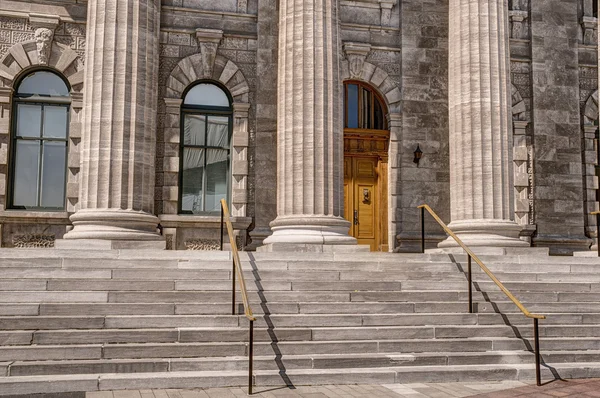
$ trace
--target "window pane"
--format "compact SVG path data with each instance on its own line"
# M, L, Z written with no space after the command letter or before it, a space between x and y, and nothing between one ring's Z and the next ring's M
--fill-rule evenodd
M379 100L375 99L374 118L375 118L374 122L375 122L374 128L379 130L383 130L384 128L384 117L382 108L380 103Z
M19 94L32 95L57 96L69 96L69 92L68 88L62 79L54 73L43 71L35 72L27 76L20 84L17 93Z
M230 105L229 100L225 92L215 85L211 84L198 84L191 89L187 94L184 101L184 105L197 105L212 106L229 107Z
M207 151L207 174L206 197L206 211L211 212L215 212L220 211L220 200L227 197L227 183L228 161L229 155L227 150L218 150L212 149Z
M185 114L184 133L184 145L192 145L201 146L205 145L205 127L206 115Z
M42 107L38 105L33 105L19 104L17 110L18 114L17 129L17 136L24 137L40 137L41 129L41 123Z
M36 140L32 141L17 140L16 145L15 174L14 181L14 187L13 206L28 206L33 207L38 206L38 191L39 169L39 161L40 141Z
M205 149L191 148L184 148L183 155L183 170L182 193L182 211L197 213L202 212L204 208L203 203L203 179L205 159Z
M229 117L222 117L210 116L209 119L207 139L208 139L207 146L216 147L229 148Z
M67 138L67 114L68 108L64 106L52 106L46 105L44 108L44 138Z
M65 196L66 151L66 142L55 142L47 141L43 143L42 169L41 192L41 207L64 208L65 201L64 194Z
M347 90L347 128L358 128L358 85L349 84Z
M371 123L371 102L372 100L370 91L362 88L362 115L363 115L361 128L368 129L372 128Z

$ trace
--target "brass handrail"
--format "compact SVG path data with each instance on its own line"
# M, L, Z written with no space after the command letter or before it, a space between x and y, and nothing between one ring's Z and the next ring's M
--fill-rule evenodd
M546 316L532 313L508 290L470 248L465 245L462 241L439 217L426 203L417 207L421 210L422 250L424 252L425 245L424 210L427 210L429 213L448 235L454 239L468 255L469 302L469 312L472 312L472 294L471 259L473 259L501 290L519 309L526 317L533 319L534 323L535 354L536 356L536 377L537 385L541 386L540 367L539 342L538 319L546 319Z
M227 203L225 199L221 199L221 231L224 222L227 228L233 261L232 282L232 315L236 314L235 287L235 282L237 277L244 307L244 312L246 317L249 321L249 371L248 394L251 395L253 383L252 377L253 369L253 329L254 321L256 321L249 303L245 280L242 269L231 220ZM221 250L223 249L222 240L221 241Z

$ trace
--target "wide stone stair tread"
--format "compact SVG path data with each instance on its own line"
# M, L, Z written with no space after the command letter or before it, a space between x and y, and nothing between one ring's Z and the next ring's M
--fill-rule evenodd
M474 263L474 314L467 313L466 255L369 253L240 253L250 301L255 313L255 382L262 386L283 384L286 380L298 384L372 383L533 379L532 324ZM0 264L0 372L0 394L131 388L175 388L243 385L247 384L248 320L242 315L231 316L231 253L213 252L93 251L2 249ZM600 368L600 265L598 259L516 255L480 257L530 311L549 316L540 322L541 346L544 378L553 378L552 372L573 377L597 376ZM237 311L243 313L238 291Z
M273 386L288 382L298 385L341 384L379 384L428 382L440 380L444 382L455 382L507 380L529 380L535 371L533 364L494 365L433 366L411 367L390 367L381 369L365 368L341 369L300 369L287 371L284 377L277 371L257 370L254 376L254 383L261 386ZM50 381L46 376L28 376L0 377L0 395L46 393L57 393L69 391L95 391L99 390L177 388L216 387L246 384L247 373L243 371L202 371L198 372L163 372L120 374L60 375L54 375ZM552 377L553 372L558 372L563 377L598 377L600 363L586 363L583 367L578 363L566 363L558 364L551 369L542 368L542 374L544 378Z

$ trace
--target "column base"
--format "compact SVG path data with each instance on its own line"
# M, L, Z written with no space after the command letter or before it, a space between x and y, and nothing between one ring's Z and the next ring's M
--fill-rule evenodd
M71 231L64 235L63 239L83 239L131 241L155 241L164 240L157 230L159 220L156 216L143 212L139 211L116 209L83 209L72 215L70 219L74 227Z
M529 243L520 239L519 235L522 228L523 227L512 221L482 219L476 220L463 220L449 223L448 227L469 247L494 247L498 248L515 247L530 247ZM440 248L453 248L459 246L451 236L437 246Z
M327 216L301 215L295 215L293 216L280 216L272 222L270 224L273 234L264 240L262 244L279 244L283 243L287 244L310 245L356 245L358 240L348 235L350 223L342 217Z

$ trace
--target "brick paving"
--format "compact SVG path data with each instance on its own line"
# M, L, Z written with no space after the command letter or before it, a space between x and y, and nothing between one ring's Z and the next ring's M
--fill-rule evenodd
M524 382L514 381L474 383L422 383L379 385L339 385L317 386L299 386L293 389L285 387L255 387L254 397L273 398L273 397L314 398L370 397L385 398L440 398L453 397L502 398L527 397L537 398L554 397L600 397L600 379L579 379L551 382L539 387ZM86 394L85 398L226 398L247 397L246 388L212 388L208 389L178 390L171 389L161 390L139 390L117 391L91 392Z

